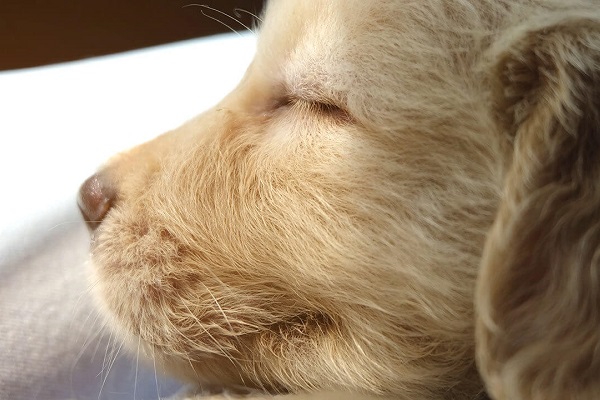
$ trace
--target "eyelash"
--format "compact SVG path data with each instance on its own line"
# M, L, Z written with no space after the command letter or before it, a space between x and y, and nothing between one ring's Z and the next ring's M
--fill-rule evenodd
M329 103L319 102L313 102L308 104L314 108L318 111L322 113L332 114L342 112L343 110L339 107L335 105Z
M349 120L350 119L348 114L345 110L338 106L333 104L320 101L312 101L290 97L289 96L282 99L276 103L276 108L292 107L300 105L305 106L316 112L321 115L325 115L333 117L337 119Z

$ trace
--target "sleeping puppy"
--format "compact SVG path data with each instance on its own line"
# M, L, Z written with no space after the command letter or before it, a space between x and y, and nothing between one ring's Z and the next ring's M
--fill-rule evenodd
M350 0L276 0L268 5L254 60L238 87L215 107L173 131L116 157L81 186L80 206L87 220L97 225L92 243L95 290L101 306L116 331L170 372L205 387L233 390L243 387L267 394L314 394L311 398L388 397L399 399L472 399L486 391L497 400L600 399L600 134L600 7L595 1L429 0L416 1Z

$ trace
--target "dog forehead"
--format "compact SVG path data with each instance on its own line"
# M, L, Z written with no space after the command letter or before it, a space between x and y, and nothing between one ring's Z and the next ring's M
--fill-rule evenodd
M256 56L245 81L248 87L260 88L271 97L292 98L341 106L366 124L377 120L376 126L393 126L396 131L415 115L440 115L439 110L457 110L462 102L468 101L471 94L457 89L474 78L469 72L479 51L471 32L479 31L480 21L475 17L481 10L473 10L461 2L447 2L442 8L435 0L425 0L417 2L398 0L309 0L305 1L277 0L268 5L258 40Z
M368 53L368 41L358 40L369 27L362 16L376 13L381 3L373 1L339 0L310 0L306 1L278 0L269 3L260 32L255 63L264 72L269 71L270 76L279 78L290 89L298 92L314 90L335 90L329 85L344 86L344 78L348 73L358 53ZM353 71L354 79L357 71Z

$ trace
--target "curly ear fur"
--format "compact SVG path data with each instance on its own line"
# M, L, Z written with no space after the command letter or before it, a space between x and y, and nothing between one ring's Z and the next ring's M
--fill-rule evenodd
M497 117L513 144L512 161L507 172L502 202L485 247L477 291L477 354L479 366L490 393L496 400L600 399L600 21L598 6L581 11L572 7L532 17L499 39L489 53L492 64L491 86Z

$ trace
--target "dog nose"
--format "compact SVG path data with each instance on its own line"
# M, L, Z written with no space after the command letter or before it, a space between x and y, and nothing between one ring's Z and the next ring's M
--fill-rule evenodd
M102 221L111 207L116 197L116 193L114 189L101 174L94 174L83 183L79 191L78 204L85 220L92 229L96 228Z

